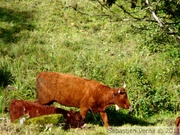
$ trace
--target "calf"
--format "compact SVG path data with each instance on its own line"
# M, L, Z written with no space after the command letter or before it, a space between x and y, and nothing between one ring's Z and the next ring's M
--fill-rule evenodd
M175 123L176 127L175 128L175 135L180 135L180 115L178 118L177 116Z
M128 109L130 106L125 88L126 87L122 87L115 89L116 88L111 88L107 86L96 81L83 78L67 74L52 72L42 72L37 75L36 84L37 99L36 102L40 104L49 105L54 101L66 106L76 107L80 108L80 113L84 121L84 119L89 109L93 112L100 112L101 117L106 127L109 127L107 114L106 114L105 110L107 107L115 104L119 107Z
M37 117L39 116L51 114L63 114L64 117L66 121L66 126L68 127L77 128L75 127L80 127L84 125L84 123L81 116L78 112L69 111L59 108L52 106L48 106L42 105L28 101L24 100L12 100L10 104L10 116L11 122L12 122L17 119L27 114L29 115L29 118Z

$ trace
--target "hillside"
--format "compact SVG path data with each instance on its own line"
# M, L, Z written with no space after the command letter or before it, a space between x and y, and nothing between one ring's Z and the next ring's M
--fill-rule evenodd
M119 87L126 83L128 96L132 107L131 111L124 110L114 113L114 106L107 109L111 125L120 126L124 124L135 125L162 125L166 126L175 124L172 122L180 113L180 102L179 98L180 94L180 51L177 43L175 39L172 35L168 35L160 28L156 22L144 20L138 20L129 15L117 5L122 5L129 11L133 12L138 18L149 13L137 8L131 10L131 3L118 0L110 7L105 8L97 0L78 0L74 1L68 0L47 0L41 1L37 0L19 1L12 1L2 0L0 8L0 101L0 111L3 117L5 108L7 117L9 102L13 99L24 99L33 101L36 97L35 86L35 79L37 74L42 71L50 71L67 73L99 81L111 87ZM93 123L102 125L102 123L98 121L99 117L97 114L97 120ZM93 116L89 115L89 121ZM116 121L118 117L122 121ZM100 129L104 133L104 129ZM115 118L110 116L116 116Z

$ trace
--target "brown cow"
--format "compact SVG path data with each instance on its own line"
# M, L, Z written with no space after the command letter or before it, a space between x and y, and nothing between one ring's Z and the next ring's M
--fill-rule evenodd
M84 121L84 119L89 109L93 112L100 112L101 117L106 127L109 127L107 113L106 115L105 109L109 106L115 104L122 108L127 108L127 110L130 106L126 92L124 87L119 88L117 89L111 88L107 86L96 81L83 78L67 74L52 72L42 72L37 75L36 84L37 99L36 101L37 103L49 105L54 101L66 106L76 107L80 108L80 113Z
M175 135L180 135L180 115L178 118L177 116L175 123L176 127L175 128Z
M39 116L51 114L63 114L64 117L66 121L66 127L77 128L75 127L80 127L84 125L84 123L80 114L79 113L79 112L68 111L63 109L52 106L48 106L42 105L28 101L24 100L12 100L10 104L10 114L11 122L12 122L17 119L27 114L29 115L29 118L37 117Z

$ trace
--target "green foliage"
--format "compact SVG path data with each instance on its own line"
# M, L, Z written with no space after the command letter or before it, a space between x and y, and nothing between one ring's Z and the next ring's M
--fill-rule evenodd
M129 114L134 117L147 118L166 111L175 114L179 112L180 108L180 102L179 98L180 94L180 71L179 67L180 63L180 51L174 37L160 28L156 21L152 21L153 19L150 12L147 12L146 8L137 7L131 10L130 1L123 1L117 0L109 10L101 7L97 1L77 1L76 11L72 6L67 6L66 1L46 0L41 2L36 0L24 1L20 1L16 2L3 0L1 3L0 24L0 91L0 111L2 112L4 107L8 108L9 103L13 98L22 99L35 100L36 96L35 87L35 79L37 74L42 71L54 71L68 73L96 80L112 87L120 87L125 81L127 85L127 92L132 106L132 110ZM166 18L162 18L167 14L172 15L164 9L167 1L162 1L156 6L156 2L151 5L154 9L157 7L157 12L163 21L169 22L178 21L179 9L175 4L177 1L172 2L169 6L173 13L178 13L171 16L174 19ZM179 28L179 24L176 23L169 26L173 26L175 33ZM134 15L130 16L122 7L128 11ZM135 19L138 18L143 18L145 15L146 19ZM141 5L139 1L137 5Z

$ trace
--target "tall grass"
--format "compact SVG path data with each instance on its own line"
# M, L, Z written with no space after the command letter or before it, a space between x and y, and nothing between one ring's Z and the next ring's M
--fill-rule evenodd
M23 1L10 1L2 0L0 8L0 75L6 78L1 80L0 105L4 104L7 109L9 103L13 98L34 100L36 98L35 85L35 79L37 74L42 71L52 71L68 73L96 80L112 87L120 87L125 81L127 84L127 92L132 106L132 110L128 115L140 118L149 118L152 116L169 112L173 115L179 114L180 107L179 103L180 89L179 85L180 81L180 52L174 40L160 31L157 26L149 22L136 22L115 5L112 6L110 10L102 9L97 1L77 1L77 8L75 3L66 3L66 1L47 0L41 1L35 0ZM137 28L145 25L149 26L150 30L141 30ZM147 13L139 12L139 16ZM0 112L3 112L3 107L0 107ZM118 0L117 3L125 4ZM4 96L4 91L8 96ZM129 4L127 1L127 9ZM137 27L131 27L132 25Z

